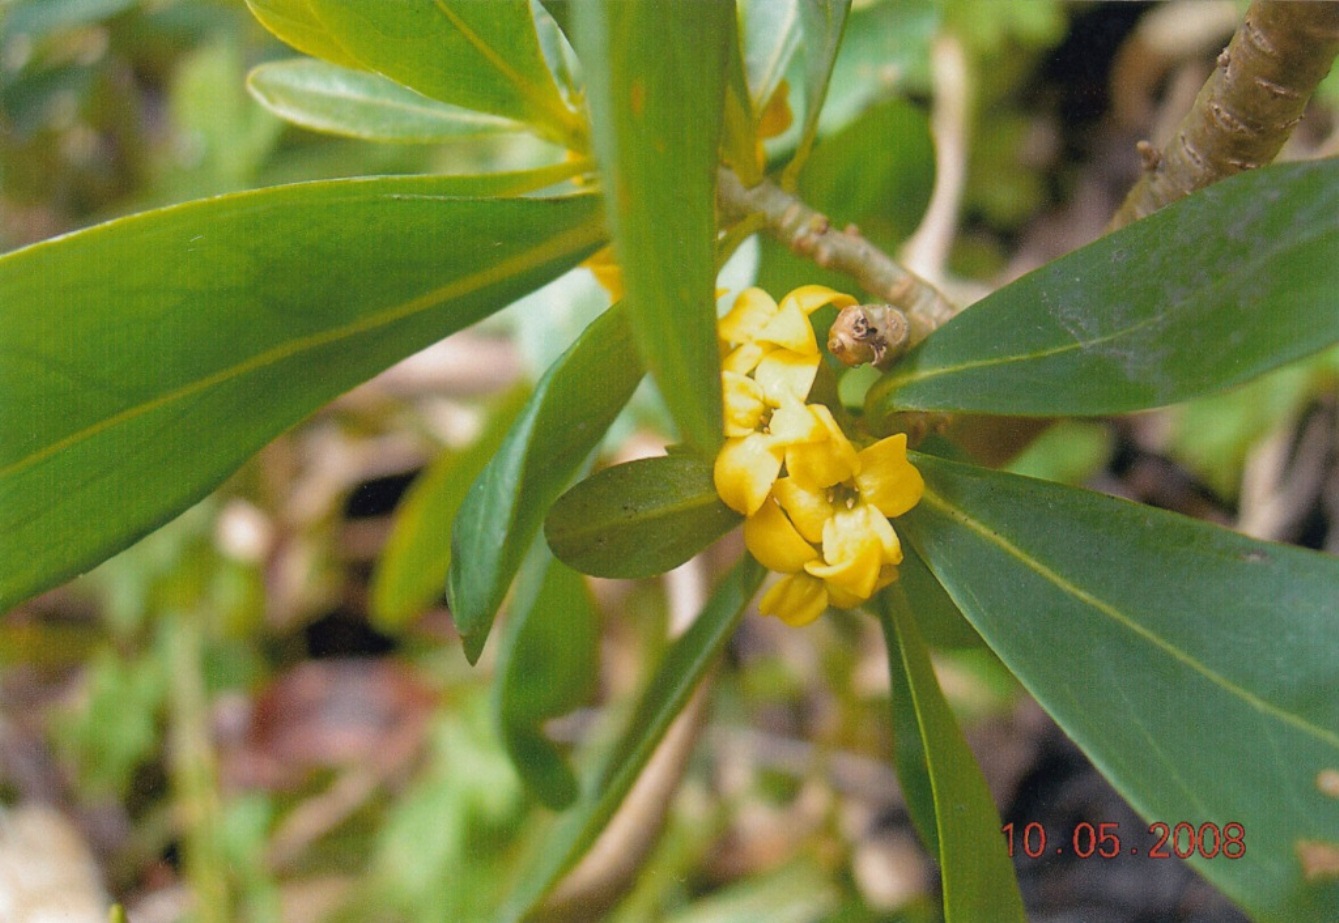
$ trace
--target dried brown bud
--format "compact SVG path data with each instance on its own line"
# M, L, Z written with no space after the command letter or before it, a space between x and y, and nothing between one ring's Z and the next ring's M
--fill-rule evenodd
M889 305L856 305L843 308L829 331L828 349L841 363L852 367L870 363L881 369L886 369L905 351L909 337L909 324L903 312Z

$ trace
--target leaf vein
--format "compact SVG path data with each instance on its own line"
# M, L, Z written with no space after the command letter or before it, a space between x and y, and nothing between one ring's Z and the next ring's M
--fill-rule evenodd
M1127 616L1115 606L1076 585L1026 552L946 500L927 486L923 499L1020 563L1076 600L1101 614L1261 713L1293 727L1339 750L1339 734L1313 724L1272 704L1230 680L1177 646Z
M563 234L541 246L499 262L485 269L452 281L404 302L373 313L347 324L287 342L144 402L124 409L38 449L0 469L0 478L10 477L102 433L247 374L315 349L377 329L426 311L446 301L477 291L592 242L601 235L598 225L591 224L580 236Z

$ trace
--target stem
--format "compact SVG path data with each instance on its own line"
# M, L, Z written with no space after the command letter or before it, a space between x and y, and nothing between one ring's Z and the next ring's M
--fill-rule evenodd
M745 188L733 171L721 169L718 181L718 205L727 217L738 221L761 215L767 231L797 254L813 260L820 267L838 270L854 278L865 291L902 312L908 324L909 336L908 346L915 345L956 314L957 308L932 285L899 264L849 226L844 230L834 230L830 219L768 179L751 188Z
M1146 170L1111 221L1108 231L1117 229L1218 180L1271 163L1298 122L1313 91L1328 72L1339 46L1339 4L1253 0L1241 25L1167 147L1160 152L1142 141L1140 147Z

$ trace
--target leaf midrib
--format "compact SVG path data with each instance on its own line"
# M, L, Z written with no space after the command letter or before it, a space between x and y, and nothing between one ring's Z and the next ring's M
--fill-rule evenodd
M946 500L927 485L922 500L952 518L990 544L996 547L1077 601L1105 616L1113 622L1161 651L1252 708L1339 750L1339 734L1317 726L1292 713L1278 707L1238 685L1172 643L1130 618L1115 606L1080 588L1026 552Z
M450 299L464 296L543 264L598 240L602 233L597 222L588 222L541 245L424 293L414 298L360 318L350 323L286 342L243 361L109 416L38 449L0 469L0 479L16 475L51 457L98 435L172 404L306 352L380 328L431 309Z
M1093 348L1131 335L1143 328L1154 325L1163 320L1162 316L1153 316L1099 337L1078 340L1026 353L981 359L928 369L912 371L905 375L887 379L886 389L890 391L925 382L938 377L982 369L997 368L1021 362L1029 362Z
M503 77L514 87L536 116L554 120L558 128L567 133L571 133L574 127L574 116L559 100L555 91L553 95L540 93L532 82L526 79L507 62L505 58L489 45L474 31L442 0L435 0L435 6L457 32Z

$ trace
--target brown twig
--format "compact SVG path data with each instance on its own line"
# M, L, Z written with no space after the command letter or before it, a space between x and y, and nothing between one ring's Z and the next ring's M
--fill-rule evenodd
M1253 0L1240 26L1173 138L1162 152L1141 141L1145 172L1108 225L1108 231L1118 229L1192 192L1234 174L1271 163L1300 119L1311 94L1328 72L1339 46L1339 2L1312 3Z
M745 188L733 172L721 169L718 182L718 203L726 216L737 221L760 215L767 231L799 255L811 259L820 267L834 269L851 276L866 292L901 312L905 316L908 339L901 350L918 343L953 316L958 310L935 287L899 264L864 238L853 226L842 230L834 229L829 218L767 179L752 188Z

